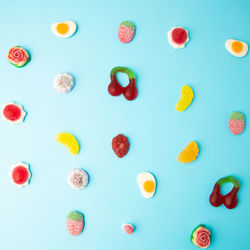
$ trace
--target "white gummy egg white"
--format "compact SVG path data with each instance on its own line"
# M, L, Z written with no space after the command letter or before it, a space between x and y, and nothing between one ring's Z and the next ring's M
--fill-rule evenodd
M152 198L155 192L156 188L156 182L155 178L151 173L147 172L142 172L144 173L140 173L137 178L137 182L140 190L143 197L149 199L147 198Z
M232 39L228 39L225 44L225 46L228 52L237 57L243 57L247 54L248 50L248 46L245 42Z
M68 38L72 36L76 31L77 26L75 22L71 21L64 21L66 22L61 22L53 23L51 27L52 32L57 36L63 38Z

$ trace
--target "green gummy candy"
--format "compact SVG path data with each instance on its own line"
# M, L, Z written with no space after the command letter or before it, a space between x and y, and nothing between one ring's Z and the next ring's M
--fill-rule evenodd
M73 220L77 220L79 221L83 220L83 216L80 212L74 211L72 211L68 214L67 219Z
M229 119L232 120L240 120L244 121L244 115L242 113L238 112L232 112L230 115Z

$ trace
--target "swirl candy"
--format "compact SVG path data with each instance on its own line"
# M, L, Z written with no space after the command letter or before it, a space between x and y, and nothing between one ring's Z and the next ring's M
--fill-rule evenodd
M15 46L15 47L10 48L9 52L7 56L8 61L13 65L19 68L19 67L23 67L25 65L30 61L30 57L27 51L23 48L19 46Z
M118 96L122 94L123 94L126 99L130 101L134 100L137 96L136 80L135 77L134 73L128 68L119 66L112 69L110 75L111 81L108 87L108 92L113 96ZM129 79L129 83L126 87L122 87L118 81L116 77L116 73L119 72L125 73L128 75Z
M225 208L231 209L235 208L237 206L238 202L237 194L240 188L240 184L238 180L232 176L228 176L223 178L222 178L217 181L209 198L210 204L215 207L221 206L223 204L227 207ZM227 194L224 197L220 192L221 190L221 186L226 183L232 183L234 186L232 190Z
M209 230L202 225L198 225L193 231L191 236L191 240L194 245L200 248L204 249L208 247L209 247L210 243L210 238L211 234Z

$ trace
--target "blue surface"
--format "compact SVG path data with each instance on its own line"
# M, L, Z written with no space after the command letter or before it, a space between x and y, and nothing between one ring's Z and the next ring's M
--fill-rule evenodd
M15 1L1 3L0 16L2 30L0 56L1 82L0 99L2 103L13 100L24 105L28 113L25 123L15 126L0 120L1 173L0 178L1 211L0 249L17 250L52 250L56 249L121 250L165 250L195 249L190 240L191 231L199 224L204 223L212 230L212 250L247 250L249 243L250 180L249 163L250 136L248 123L244 134L233 137L228 128L228 117L232 111L242 111L248 119L250 115L249 95L250 91L250 55L240 59L232 56L223 47L228 37L250 42L250 2L229 0L191 1L141 1ZM130 67L136 73L139 93L136 101L128 102L122 97L111 97L107 91L110 70L117 65ZM208 199L214 185L218 178L232 174L243 184L239 194L239 205L233 210L228 210L224 207L214 208L209 204ZM11 184L8 174L12 165L20 161L30 162L33 177L29 186L21 189ZM136 182L137 175L143 171L151 171L156 176L158 184L156 195L150 200L144 199L141 195ZM183 26L190 30L191 39L186 48L176 51L168 44L166 32L174 26ZM9 64L5 57L9 48L17 44L28 49L32 57L31 62L23 68L18 69ZM78 237L70 237L65 227L67 213L75 209L84 212L86 225L83 233ZM70 169L82 167L90 174L90 185L83 191L72 190L67 183L67 175ZM76 85L72 92L66 95L56 93L52 86L53 77L62 71L75 75ZM78 25L78 32L71 39L61 39L53 35L50 29L52 22L74 20ZM70 155L65 148L55 141L55 134L62 131L71 132L79 139L81 146L80 154L76 156ZM176 159L180 151L192 140L196 140L200 147L200 155L193 164L181 165ZM123 133L129 137L131 145L128 155L122 159L118 159L111 149L111 139L119 133ZM136 36L130 44L124 45L117 38L118 24L124 20L132 20L136 26ZM196 93L192 104L183 114L174 110L184 84L190 84ZM136 232L131 237L124 233L121 226L125 222L132 222L136 227Z

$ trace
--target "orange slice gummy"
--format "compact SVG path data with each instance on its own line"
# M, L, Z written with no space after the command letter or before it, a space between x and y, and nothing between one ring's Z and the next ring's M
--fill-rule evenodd
M189 143L186 147L179 155L177 159L179 162L184 163L188 163L193 161L197 158L199 151L198 144L194 141L193 141Z

